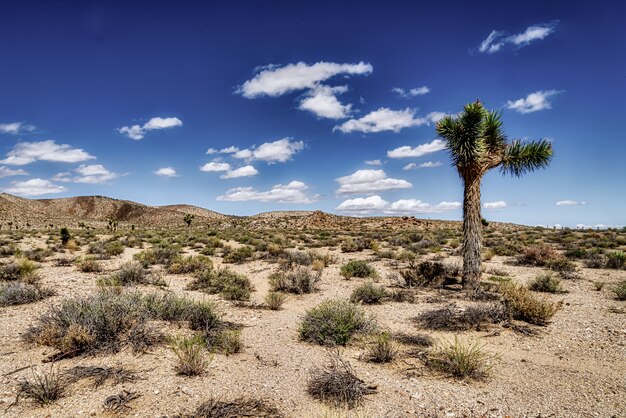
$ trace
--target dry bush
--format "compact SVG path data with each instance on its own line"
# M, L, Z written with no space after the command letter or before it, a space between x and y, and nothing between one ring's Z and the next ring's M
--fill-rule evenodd
M58 373L54 369L52 364L48 372L38 373L31 367L32 379L24 379L19 382L19 387L15 402L17 403L20 397L24 397L33 401L42 406L50 404L63 396L65 389L65 384Z
M40 267L37 264L25 258L21 258L11 263L0 265L0 280L9 281L16 280L20 280L26 283L33 283L39 280L36 270Z
M85 257L77 262L77 267L81 272L90 273L96 273L104 271L101 264L93 257Z
M103 406L104 410L109 412L116 413L128 412L132 408L127 404L131 401L140 397L138 393L127 390L123 390L123 391L117 394L107 397L103 402Z
M532 293L529 289L521 285L517 285L512 283L504 283L500 286L499 291L503 297L505 306L507 311L513 318L537 325L545 325L561 306L561 302L552 302L544 298L539 298Z
M48 288L44 288L36 285L19 282L10 282L5 284L0 283L0 307L1 307L25 304L35 302L51 296L55 294L53 290Z
M428 354L425 364L434 369L458 378L470 378L479 379L487 376L492 367L494 361L497 357L483 351L484 346L477 341L462 342L456 335L452 341L441 344Z
M346 345L355 334L371 331L374 327L373 319L366 316L365 312L359 306L343 300L328 300L307 311L300 325L299 331L300 339L306 341L315 343L321 345Z
M384 287L376 285L369 281L368 281L355 288L353 292L352 292L350 300L354 303L373 304L378 304L382 302L384 298L388 297L388 293Z
M366 261L360 260L352 260L340 267L340 274L347 279L354 277L359 278L373 278L377 277L377 273L375 269L369 265Z
M143 251L135 255L134 258L136 259L146 266L156 264L168 265L178 256L180 252L180 246L164 245L159 245L152 248Z
M626 280L623 280L616 285L613 290L616 299L621 301L626 300Z
M224 327L205 336L206 345L212 350L217 351L228 356L242 351L243 347L243 343L241 339L241 331L238 329L229 329L228 327Z
M418 287L427 286L438 287L443 286L446 282L455 280L459 273L457 268L435 261L425 261L418 264L416 261L410 260L407 268L400 271L401 276L404 280L404 287Z
M93 387L97 388L101 386L109 380L112 380L114 385L124 383L137 381L139 378L135 372L121 367L115 367L85 366L76 366L71 369L65 371L64 375L67 383L73 383L85 379L93 379Z
M173 259L169 265L167 269L169 273L174 274L187 274L194 273L206 269L212 269L213 265L212 261L206 256L198 255L200 256L190 256L184 257L178 256Z
M270 418L283 418L284 416L275 406L268 401L261 399L243 398L243 397L230 401L226 401L212 397L208 400L202 403L196 408L192 414L180 414L181 418L232 418L241 417Z
M544 244L522 248L522 253L517 258L517 263L521 265L525 265L542 267L546 267L553 263L562 261L566 258L550 245Z
M392 336L394 340L402 344L415 346L426 347L431 347L434 343L434 339L428 335L424 334L412 334L400 333L396 333Z
M529 289L535 291L549 293L559 293L563 292L561 281L556 277L549 273L545 273L537 276L529 285Z
M398 349L396 344L393 339L392 335L388 332L382 332L374 335L373 340L370 344L365 356L366 361L377 363L385 363L393 361L398 354Z
M396 302L400 302L415 303L416 299L415 293L411 290L407 289L393 289L388 295L390 300Z
M284 302L286 301L287 297L284 293L272 291L267 293L264 299L264 303L267 309L274 310L280 310Z
M506 319L507 315L504 306L499 303L490 303L471 306L467 308L463 309L453 305L438 309L423 312L414 319L421 326L427 329L453 331L466 330L474 328L479 329L483 324L498 323Z
M297 294L306 294L314 292L317 290L321 277L320 273L305 267L298 267L293 270L285 272L281 271L273 274L269 277L270 288L274 291L279 291Z
M225 268L223 269L207 269L197 272L195 278L188 286L188 290L199 290L211 294L219 294L223 297L228 300L244 301L250 299L251 292L254 290L250 281L247 277Z
M177 357L178 361L175 367L177 374L187 376L196 376L204 374L209 363L204 352L205 345L203 339L196 336L190 338L184 337L173 339L170 342L171 347Z
M307 391L309 395L318 400L338 407L342 406L353 408L362 404L364 400L364 396L376 392L374 388L364 383L364 381L357 377L349 362L343 359L337 354L331 354L329 363L324 367L313 369L309 380L307 384Z

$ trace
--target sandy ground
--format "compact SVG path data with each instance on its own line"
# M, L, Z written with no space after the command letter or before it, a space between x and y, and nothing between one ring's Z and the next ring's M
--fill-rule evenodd
M551 323L535 336L525 336L500 327L462 333L467 338L481 338L486 350L500 356L489 378L479 381L463 381L436 374L423 367L419 360L406 356L386 365L368 363L358 359L365 349L359 342L344 349L342 353L363 380L378 387L378 393L369 395L358 416L375 417L437 416L626 417L626 304L613 299L609 286L626 278L626 271L592 270L579 267L581 279L564 281L567 293L549 296L555 300L563 300L564 304ZM84 295L95 291L97 274L81 273L74 267L56 267L53 261L43 262L40 271L42 283L57 290L57 296L32 304L0 309L0 417L45 417L103 416L103 399L126 388L142 395L130 403L129 415L144 417L171 416L194 407L212 395L228 400L241 395L271 399L288 417L322 417L328 409L306 395L306 384L311 368L327 362L326 348L298 341L298 323L306 310L329 298L347 298L362 279L345 280L339 273L339 266L349 259L373 259L371 252L344 254L334 251L338 262L324 269L320 291L313 294L289 297L281 312L239 307L224 301L218 302L227 319L242 324L243 352L231 356L215 355L206 375L192 378L177 376L173 368L176 356L165 346L159 346L142 355L134 355L128 351L108 356L88 356L62 360L56 365L62 370L78 365L119 365L139 371L144 380L115 386L108 383L95 390L85 381L70 385L65 396L50 406L39 407L24 399L9 408L15 399L17 380L32 375L29 369L13 372L21 367L34 365L39 371L48 368L42 361L54 349L25 344L20 337L50 305L59 303L64 297ZM449 300L438 303L427 302L437 291L418 291L416 303L387 303L363 308L375 315L380 326L407 333L428 333L438 340L451 338L453 334L421 331L410 320L420 312L447 305ZM252 298L260 303L268 289L267 279L277 266L262 260L229 267L248 276L256 288ZM506 258L497 257L486 263L487 271L495 268L508 271L516 281L525 282L536 276L541 269L505 265ZM170 291L189 294L199 299L220 300L218 297L183 290L192 277L165 275ZM382 278L380 284L388 284L384 278L394 270L389 261L371 261ZM139 250L127 249L123 255L104 263L109 273ZM593 281L607 282L602 291L595 291ZM446 261L459 262L453 256ZM468 302L454 300L461 305Z

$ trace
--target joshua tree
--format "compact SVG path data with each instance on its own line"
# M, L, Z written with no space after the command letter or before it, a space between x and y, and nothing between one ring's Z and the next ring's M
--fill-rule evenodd
M191 224L194 217L194 215L192 214L186 213L183 219L187 226L189 230Z
M68 243L71 237L71 235L69 229L65 227L62 227L60 230L60 235L61 241L63 246L66 246Z
M463 271L462 278L464 287L470 287L475 291L479 285L481 273L481 245L482 238L480 190L481 181L485 173L491 169L499 167L502 174L509 174L519 177L526 173L545 167L550 163L553 151L551 143L545 139L528 142L518 140L508 141L502 130L501 112L486 110L480 102L476 102L465 105L463 112L456 117L446 116L436 124L437 135L444 139L452 161L464 183L463 220Z

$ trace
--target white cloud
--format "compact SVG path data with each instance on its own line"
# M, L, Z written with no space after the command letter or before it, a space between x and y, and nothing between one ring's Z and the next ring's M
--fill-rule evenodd
M218 150L217 150L213 148L209 148L206 152L206 154L210 155L218 153Z
M211 162L207 163L201 167L200 166L200 171L207 172L217 172L228 171L231 167L229 163L225 163L217 162L213 161L215 162Z
M504 201L496 201L492 202L487 202L483 204L484 208L487 209L500 209L505 208L507 207L507 203Z
M553 21L551 22L542 24L538 24L530 26L523 32L507 36L505 31L492 30L486 39L482 41L479 47L479 52L491 54L508 48L519 48L527 45L534 41L543 39L555 32L558 21Z
M400 97L405 98L413 97L419 95L424 95L430 92L430 89L426 86L421 86L423 87L413 88L409 89L408 91L402 88L396 87L392 89L392 93L393 92L399 95Z
M419 165L415 163L410 163L404 166L403 169L405 171L421 168L435 168L443 165L442 164L442 163L438 161L429 161L421 163Z
M560 93L560 91L554 90L541 91L537 91L528 95L526 98L521 98L514 101L507 101L506 108L514 110L520 113L525 114L551 108L551 104L548 99L551 97Z
M25 165L37 161L61 162L72 163L80 162L97 158L80 149L74 148L66 144L58 144L51 140L37 142L19 142L14 146L12 150L7 153L7 158L0 161L1 164L20 165Z
M0 166L0 178L10 177L13 176L26 175L28 174L25 170L21 169L12 169L5 166Z
M235 178L255 176L259 172L256 168L251 165L247 165L233 170L229 170L224 174L219 177L225 179L230 179Z
M362 62L355 64L341 64L329 62L320 62L310 65L303 62L293 64L289 64L281 67L273 66L264 69L237 89L237 93L241 94L247 98L253 98L265 95L274 97L282 95L292 91L308 89L312 89L319 83L339 74L352 75L366 75L372 72L373 68L370 64Z
M446 114L439 112L432 112L424 117L417 117L414 110L407 108L403 110L393 110L383 107L366 115L359 119L352 119L345 122L341 125L335 126L333 130L339 130L345 133L356 132L372 133L386 131L398 132L404 128L425 125L436 122Z
M39 178L31 179L30 180L13 182L11 187L4 189L4 192L24 196L32 196L48 194L62 193L68 191L65 187L54 184L48 180Z
M28 124L23 123L25 122L14 122L12 123L0 123L0 133L11 134L15 135L33 131L37 128L35 126Z
M300 181L292 181L286 185L278 184L273 186L271 190L267 191L257 191L251 187L239 187L229 190L223 195L216 197L220 201L253 201L283 203L312 203L316 201L318 197L317 195L310 195L306 193L308 186L304 183Z
M403 167L403 170L406 171L412 170L417 168L417 164L415 163L409 163Z
M438 139L436 139L429 143L419 145L412 149L410 146L402 146L387 152L387 156L390 158L398 158L419 157L423 156L427 154L439 151L445 149L445 141Z
M378 166L382 165L382 163L380 159L377 159L373 160L367 160L363 162L367 165Z
M103 184L120 176L116 173L110 171L100 164L90 165L86 165L82 164L73 171L79 175L73 175L69 172L58 173L51 179L54 181L68 182L90 184Z
M336 95L348 91L346 86L331 87L323 85L318 85L311 89L302 100L299 107L302 110L306 110L315 114L319 117L333 119L340 119L348 117L351 111L352 105L350 104L344 105L337 99Z
M182 121L176 117L168 117L164 118L158 117L154 117L142 126L138 125L126 126L118 129L118 132L126 135L133 140L142 140L148 131L164 129L182 126Z
M172 167L166 167L160 168L153 173L156 175L166 177L177 177L179 176L176 170Z
M297 153L304 149L304 141L293 141L288 137L276 141L265 143L257 147L253 147L249 149L240 149L233 146L220 150L219 153L232 154L232 158L243 159L250 161L258 160L270 163L285 162L290 160Z
M561 200L563 201L558 201L554 204L557 206L583 206L588 204L588 203L584 201L566 200Z
M405 180L401 179L388 178L383 170L376 170L368 169L366 170L358 170L351 175L337 178L336 181L341 185L337 191L338 194L356 194L360 193L367 194L391 190L411 188L412 184Z
M358 198L345 200L335 210L342 212L362 215L374 213L382 213L391 215L406 214L440 213L442 212L456 210L462 207L461 202L441 202L435 205L415 199L401 199L391 203L376 195L365 198Z

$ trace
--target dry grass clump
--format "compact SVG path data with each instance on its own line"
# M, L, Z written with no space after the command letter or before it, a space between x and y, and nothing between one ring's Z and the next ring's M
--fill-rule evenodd
M517 263L521 265L525 265L543 267L547 267L554 263L561 262L566 258L553 247L544 243L543 245L537 245L523 248L521 254L517 256Z
M0 280L9 281L20 280L26 283L33 283L39 280L36 270L40 267L37 264L25 258L21 258L11 263L0 265Z
M204 352L205 347L205 343L201 337L195 336L193 337L184 337L173 339L170 342L171 347L177 357L178 361L175 367L177 374L187 376L196 376L204 374L208 365L210 360L208 360Z
M284 416L276 407L267 400L241 397L231 401L226 401L216 398L211 397L210 399L202 403L196 408L192 414L181 414L181 418L229 418L244 417L267 418L283 418Z
M270 286L273 291L279 291L297 294L307 294L317 291L321 276L319 272L315 272L309 268L303 267L298 267L286 272L280 271L271 275L269 279Z
M32 379L25 378L19 382L19 387L15 402L16 404L19 400L21 396L33 401L41 406L44 406L52 403L63 396L65 389L65 384L58 373L53 368L52 364L48 372L38 373L31 367Z
M53 295L56 293L53 290L36 285L19 282L10 282L8 283L0 283L0 307L1 307L25 304L35 302Z
M457 268L446 265L438 261L426 261L419 263L413 260L410 260L407 268L400 271L400 274L404 280L404 287L423 287L428 286L435 287L439 287L450 281L454 281L459 273Z
M224 327L216 331L205 336L205 340L207 347L214 351L218 351L223 354L228 356L243 351L243 343L241 339L241 331L238 329L233 329L226 327Z
M159 245L143 251L135 255L135 259L139 261L146 266L155 264L168 265L175 259L177 258L180 252L180 247L173 245Z
M228 300L245 301L250 299L251 292L254 290L250 280L245 276L225 268L226 269L205 269L197 272L194 281L191 282L188 287L189 290L199 290L211 294L219 294L224 298Z
M561 302L552 302L544 298L539 298L535 295L527 288L521 285L517 285L512 283L504 283L499 287L499 291L503 297L505 307L510 316L516 319L537 325L545 325L561 306Z
M199 255L197 256L190 256L184 257L178 256L173 259L169 265L167 269L169 273L174 274L187 274L194 273L206 269L212 269L213 265L212 261L206 256Z
M446 342L441 344L428 354L426 360L426 364L431 368L458 378L469 378L478 379L486 377L489 373L497 357L491 354L484 352L484 346L477 341L470 341L464 342L456 336L451 342Z
M353 292L352 292L350 300L354 303L373 304L378 304L382 302L384 298L388 297L388 293L384 287L375 285L370 281L368 281L355 288Z
M415 334L397 333L393 333L393 339L398 342L405 345L417 346L422 347L431 347L434 343L434 339L428 335L424 334Z
M373 278L377 277L377 273L375 269L369 265L366 261L360 260L352 260L340 267L340 274L347 279L354 277L359 278Z
M506 309L499 303L491 303L489 304L481 304L462 309L453 304L443 308L426 311L417 316L415 320L418 324L424 328L434 330L442 330L453 331L466 330L474 328L479 329L484 324L499 323L507 318Z
M621 301L626 300L626 280L623 280L616 285L613 290L616 299Z
M375 388L364 383L364 381L357 377L349 362L343 359L337 354L332 354L330 358L330 362L324 367L313 369L309 380L307 384L307 391L309 395L318 400L338 407L342 406L353 408L362 404L364 400L364 396L376 392Z
M284 302L286 301L287 297L284 293L273 291L267 293L264 299L264 304L268 309L273 310L280 310Z
M550 273L545 273L537 276L529 285L529 289L535 291L549 293L558 293L563 292L562 285L560 279L556 277Z
M337 299L324 301L316 307L307 311L300 325L299 331L300 339L306 341L315 343L321 345L346 345L356 333L366 333L370 331L374 328L374 322L372 318L366 316L365 312L359 306L346 301Z
M93 256L89 256L82 259L78 260L77 264L77 268L82 272L89 273L98 273L104 271L101 265Z
M374 335L373 340L370 344L365 356L366 361L377 363L387 363L393 361L398 354L398 348L393 339L393 337L390 333L385 331Z

